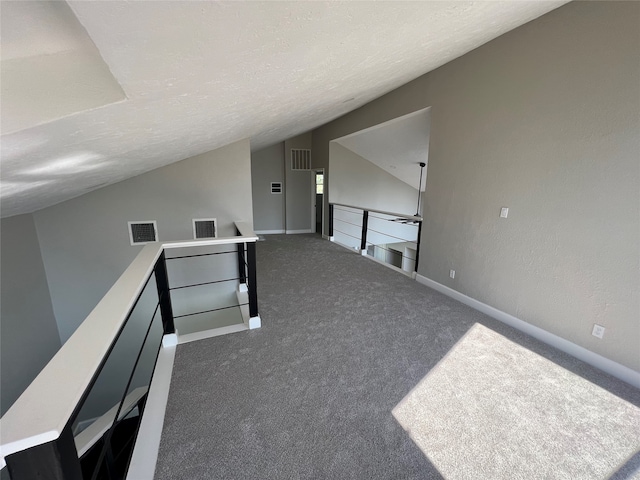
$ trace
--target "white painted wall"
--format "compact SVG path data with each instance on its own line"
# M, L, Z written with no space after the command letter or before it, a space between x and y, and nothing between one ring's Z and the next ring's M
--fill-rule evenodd
M638 55L640 6L637 2L572 2L511 32L313 132L313 151L317 166L328 166L329 141L431 105L432 127L419 274L628 367L640 372L640 135L640 59ZM590 335L594 322L607 328L602 341ZM498 218L501 206L510 207L508 220ZM448 278L449 268L456 269L456 279Z
M0 365L1 369L0 374L0 415L3 415L61 346L51 302L34 222L31 213L3 219L0 225L0 262L2 266L0 284Z
M330 151L329 167L331 179L329 190L329 202L410 215L415 215L417 206L418 190L405 183L364 158L336 142L331 142L329 147Z
M285 187L284 156L284 141L252 153L251 162L254 231L285 231L285 200L286 196ZM271 194L271 182L281 182L283 187L282 194Z
M193 238L192 218L218 218L219 237L235 235L233 222L239 220L252 224L251 173L249 140L242 140L222 148L178 162L37 212L34 216L55 314L62 341L67 339L112 285L142 247L130 245L126 221L157 220L159 240L179 240Z

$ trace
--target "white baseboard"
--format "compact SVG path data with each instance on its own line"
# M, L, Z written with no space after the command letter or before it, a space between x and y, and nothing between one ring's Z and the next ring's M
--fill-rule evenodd
M535 338L591 365L635 387L640 389L640 373L556 335L470 297L428 278L418 274L415 281L442 293L491 317L515 328Z
M274 234L284 234L287 232L283 229L278 229L280 230L255 230L254 233L259 234L265 235Z
M286 234L300 234L311 233L315 233L315 230L311 229L305 229L301 230L286 230Z
M322 234L323 239L328 240L333 242L334 240L334 236L328 236L323 234L323 236Z

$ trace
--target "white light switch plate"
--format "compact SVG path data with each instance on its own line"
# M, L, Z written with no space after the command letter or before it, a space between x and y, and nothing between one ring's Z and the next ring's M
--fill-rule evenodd
M507 218L508 216L508 211L509 211L508 207L503 207L501 208L500 217L503 218Z

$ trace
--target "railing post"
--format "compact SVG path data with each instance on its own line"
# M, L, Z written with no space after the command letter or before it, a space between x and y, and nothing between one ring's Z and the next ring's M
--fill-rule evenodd
M175 328L168 279L166 264L165 254L163 250L156 263L155 269L156 283L164 332L164 334L171 334L175 333Z
M247 253L248 279L248 287L249 309L250 317L258 317L257 288L256 282L257 280L256 269L256 242L247 242Z
M420 250L421 234L422 228L422 221L419 221L418 224L417 244L416 253L415 266L414 270L417 274L418 269Z
M33 479L52 480L82 480L82 473L71 428L67 426L56 440L21 451L6 457L7 467L11 480L29 480Z
M246 284L246 277L245 262L244 253L245 243L236 243L237 253L238 266L239 284Z
M333 204L329 204L329 230L328 235L331 239L332 238L334 233L333 232L334 212L334 206Z
M361 251L365 251L366 253L367 245L367 240L368 218L368 214L369 214L368 210L363 210L362 230L361 239Z

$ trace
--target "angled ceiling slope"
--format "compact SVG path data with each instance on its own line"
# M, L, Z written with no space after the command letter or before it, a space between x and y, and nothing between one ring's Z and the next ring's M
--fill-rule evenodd
M421 170L419 165L420 161L428 164L431 114L430 116L430 107L334 140L345 147L416 189L425 190L428 169L424 170L421 183L420 178Z
M362 105L512 29L562 5L567 1L444 2L216 2L123 2L68 1L69 8L54 28L44 28L41 20L57 18L49 2L1 2L3 83L5 64L47 54L52 63L36 82L25 78L25 87L39 86L30 108L40 117L21 120L23 113L5 107L25 92L3 94L0 116L3 125L1 166L1 216L31 212L80 195L94 189L248 137L255 150L315 128ZM95 81L84 72L75 76L89 91L100 86L91 101L78 105L65 94L54 73L65 68L94 71L97 59L76 55L75 61L64 61L68 52L90 52L94 45L106 67ZM17 3L33 4L34 12L25 15ZM46 96L52 96L57 109L51 109ZM20 29L4 29L5 25L20 25ZM77 34L90 42L78 42Z

